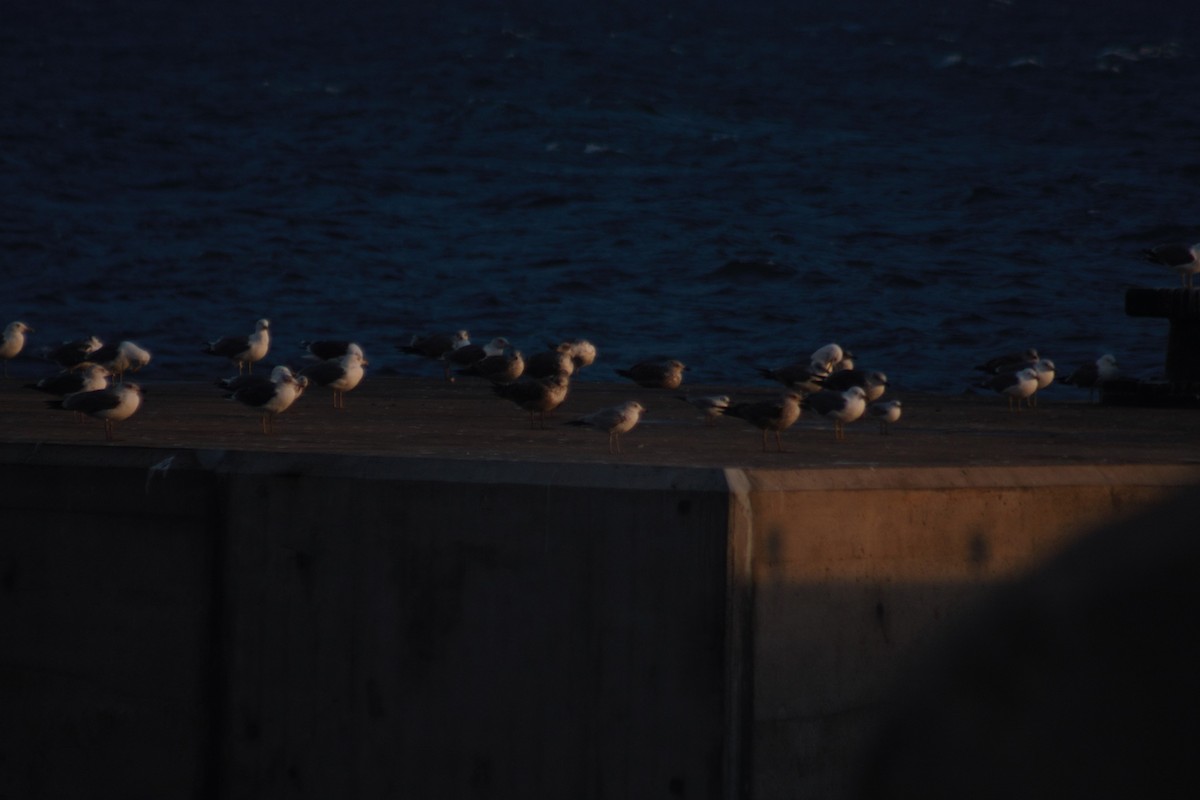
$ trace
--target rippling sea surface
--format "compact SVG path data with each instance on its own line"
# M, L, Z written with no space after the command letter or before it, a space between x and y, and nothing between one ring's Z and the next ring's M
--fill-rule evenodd
M1124 315L1127 286L1178 286L1178 278L1140 260L1140 250L1167 240L1200 241L1200 4L940 0L933 2L464 2L208 2L191 5L140 0L50 0L6 10L0 33L0 315L35 326L30 349L94 333L107 341L134 339L156 355L145 380L207 378L228 374L228 365L198 352L204 342L226 333L250 333L259 316L272 319L274 362L300 356L300 340L337 337L361 341L375 370L438 374L394 347L417 333L467 328L476 342L503 334L528 353L560 338L589 337L601 350L590 380L645 356L672 355L689 364L692 383L762 384L753 366L781 366L833 340L854 351L861 366L885 369L898 389L962 392L976 363L1000 352L1035 346L1064 368L1112 351L1128 374L1160 374L1167 322Z

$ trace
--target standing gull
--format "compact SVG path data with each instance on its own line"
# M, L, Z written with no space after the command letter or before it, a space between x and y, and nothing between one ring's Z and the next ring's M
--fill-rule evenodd
M8 361L17 356L25 346L25 333L34 332L32 328L22 321L13 321L6 326L3 334L3 338L0 342L0 357L4 362L4 377L8 376Z
M1029 398L1028 402L1031 407L1036 407L1038 394L1043 389L1044 389L1054 382L1056 370L1054 363L1049 359L1038 359L1032 367L1037 377L1037 387L1034 392Z
M115 423L129 418L140 408L142 397L140 387L134 383L125 383L117 386L91 391L83 391L68 395L61 400L47 401L47 406L52 408L70 410L103 420L105 428L106 440L113 441Z
M266 356L269 349L269 320L264 318L257 320L254 333L247 336L226 336L209 343L201 352L226 358L237 364L239 373L245 368L248 372L252 372L252 365Z
M638 401L627 401L616 406L602 409L586 416L564 423L575 426L590 427L608 434L609 453L622 453L619 436L633 429L638 423L645 409Z
M688 403L703 413L706 425L713 425L720 416L727 411L732 400L726 395L675 395L679 399Z
M803 406L833 421L836 440L845 440L845 425L859 419L865 412L867 403L865 390L860 386L852 386L842 392L824 390L804 398Z
M616 373L631 380L646 388L676 389L681 385L686 367L682 362L674 359L670 359L663 361L642 361L627 369L615 369Z
M767 430L774 431L779 453L783 451L781 434L795 423L801 417L801 394L795 391L790 391L783 394L778 401L747 402L730 405L724 413L729 416L740 418L760 429L762 436L762 451L767 452Z
M247 384L227 395L226 397L262 412L261 425L263 433L269 435L273 433L274 417L288 409L303 392L308 383L308 379L303 377L297 378L289 371L279 373L279 381L256 381Z
M303 369L299 375L320 386L327 386L333 390L333 408L338 409L345 409L345 393L354 389L364 377L363 367L368 364L363 356L363 352L357 344L351 344L348 352L339 358L327 360Z
M867 410L869 415L879 421L879 431L882 436L890 433L890 424L899 420L902 413L902 405L899 399L889 401L872 403Z
M1027 367L1015 372L999 374L977 385L981 388L988 388L1007 396L1010 410L1014 409L1014 400L1016 410L1020 410L1022 400L1026 400L1036 392L1038 387L1038 374L1032 367Z
M1180 273L1184 287L1191 288L1193 277L1200 269L1200 243L1189 245L1177 243L1159 245L1144 251L1143 255L1146 260L1159 265L1168 267Z
M554 410L564 402L567 396L569 387L569 378L563 373L538 379L524 378L508 383L497 383L493 385L493 390L498 396L511 401L530 413L530 426L532 429L535 413L540 417L541 427L545 426L545 414Z

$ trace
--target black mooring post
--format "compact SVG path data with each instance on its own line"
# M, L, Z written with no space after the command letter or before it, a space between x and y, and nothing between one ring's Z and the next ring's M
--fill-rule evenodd
M1134 287L1127 290L1125 298L1125 308L1127 315L1134 317L1154 317L1168 319L1169 326L1165 368L1167 380L1171 383L1176 391L1192 393L1196 383L1200 383L1200 288L1159 289Z

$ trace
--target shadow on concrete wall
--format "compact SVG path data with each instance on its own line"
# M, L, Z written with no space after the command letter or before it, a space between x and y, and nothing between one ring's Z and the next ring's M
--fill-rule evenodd
M995 591L935 645L918 656L891 692L872 744L864 758L857 798L1121 798L1191 794L1198 784L1194 764L1200 715L1196 679L1200 653L1200 537L1196 517L1200 492L1191 488L1152 512L1086 536L1026 578Z

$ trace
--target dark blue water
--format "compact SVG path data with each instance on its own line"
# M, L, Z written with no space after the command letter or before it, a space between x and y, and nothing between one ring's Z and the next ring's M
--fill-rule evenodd
M672 354L690 365L692 382L761 383L751 365L779 366L835 340L906 389L960 391L974 364L997 352L1035 346L1062 366L1113 351L1129 374L1161 372L1167 323L1124 316L1123 291L1132 285L1176 285L1179 279L1139 260L1140 249L1167 240L1200 241L1200 132L1193 109L1200 94L1200 4L1004 2L682 3L611 2L208 2L189 8L147 0L53 0L6 14L0 30L0 322L21 318L38 329L30 347L95 333L106 340L132 338L155 353L145 380L222 376L228 366L197 353L202 343L224 333L250 333L257 317L272 319L275 362L298 356L300 339L349 336L362 342L375 368L419 375L436 372L393 349L415 333L466 328L477 341L504 334L528 352L551 340L583 336L601 348L593 379L647 354Z

